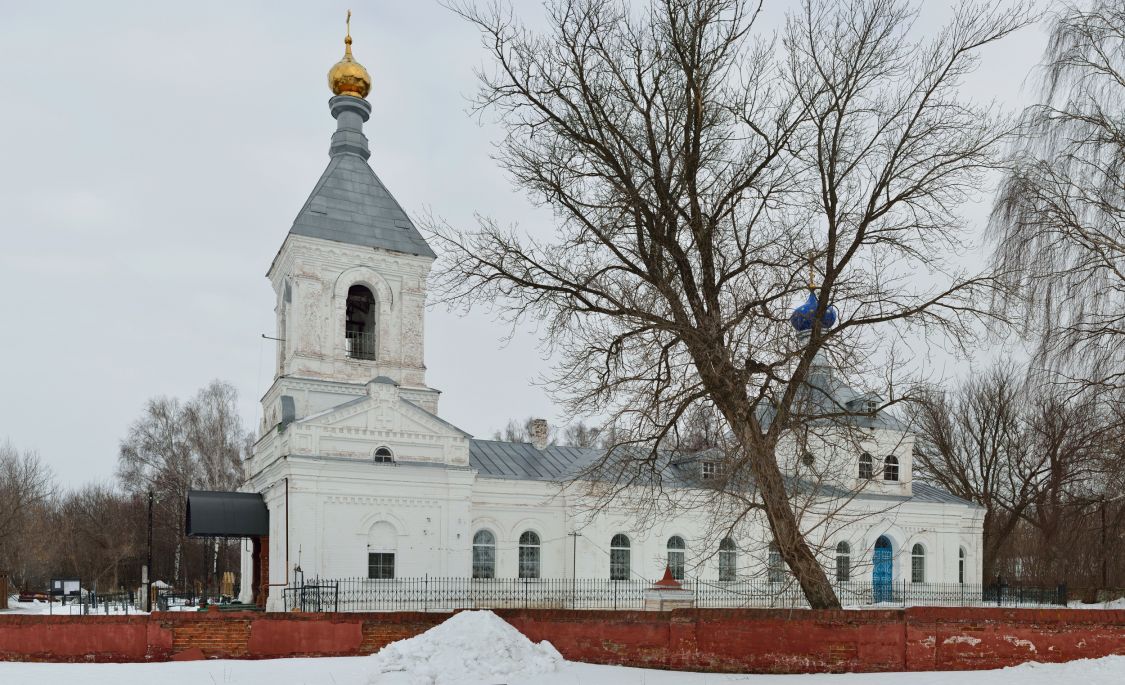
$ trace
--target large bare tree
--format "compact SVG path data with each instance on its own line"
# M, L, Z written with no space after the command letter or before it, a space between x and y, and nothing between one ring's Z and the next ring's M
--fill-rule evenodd
M1030 305L1026 321L1038 344L1039 360L1079 381L1125 386L1125 115L1125 3L1120 0L1095 0L1081 6L1066 4L1055 16L1044 60L1042 102L1025 111L1027 134L1013 150L1012 168L996 196L991 225L997 241L994 259L1000 269L1011 276L1014 294Z
M35 451L27 450L21 451L9 442L0 443L0 573L9 573L17 586L22 587L28 572L27 566L33 561L36 546L30 533L34 530L37 516L50 500L55 491L52 472Z
M237 488L243 481L242 452L247 443L247 435L237 411L237 393L230 384L214 380L187 402L165 397L153 398L146 404L143 414L130 427L127 437L121 441L118 462L118 478L126 491L138 496L152 492L156 499L156 516L161 537L174 542L171 577L178 580L184 577L183 561L184 553L183 520L188 491L192 489L227 490Z
M658 481L683 416L700 403L714 407L733 446L725 466L729 517L762 512L777 546L812 607L839 606L831 584L803 533L780 446L836 411L808 411L804 388L816 356L831 355L841 372L854 375L886 364L892 346L910 333L960 342L984 314L977 302L993 285L989 277L964 273L951 258L966 230L955 208L976 191L1014 126L990 107L967 102L959 93L961 78L975 67L978 50L1029 21L1025 8L995 10L967 4L926 39L915 35L915 8L897 0L806 1L793 8L779 39L754 31L759 7L743 0L652 0L638 8L619 0L548 0L546 30L530 30L501 8L454 7L480 29L493 66L483 72L477 105L505 127L496 158L521 188L556 216L555 229L522 233L486 218L472 231L432 221L430 227L444 260L438 283L451 303L497 302L512 316L540 320L556 359L555 395L573 415L606 416L614 443L597 477L627 486ZM795 338L785 319L805 292L808 264L815 270L818 305L808 337ZM844 313L834 329L821 324L831 302Z

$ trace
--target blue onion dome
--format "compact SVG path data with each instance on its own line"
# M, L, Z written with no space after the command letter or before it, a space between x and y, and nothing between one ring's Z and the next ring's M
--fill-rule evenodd
M808 298L804 303L794 309L790 318L791 324L796 331L801 332L811 331L819 303L814 290L810 290ZM837 321L837 309L829 304L821 320L822 330L830 329Z

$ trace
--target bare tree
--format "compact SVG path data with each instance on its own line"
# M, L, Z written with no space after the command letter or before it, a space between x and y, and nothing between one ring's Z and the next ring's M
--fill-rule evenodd
M743 0L653 0L639 9L618 0L553 0L547 3L549 28L537 34L499 8L454 7L479 28L495 68L482 73L478 104L507 128L497 158L519 187L556 213L555 233L526 236L486 218L471 232L431 220L429 228L445 259L438 281L450 303L498 302L510 316L544 321L547 342L560 359L554 379L557 397L573 414L607 416L614 442L595 479L623 488L658 483L669 461L661 457L686 412L701 402L714 406L735 446L725 468L733 518L761 509L784 560L814 608L839 606L826 574L805 539L778 450L807 424L827 417L799 409L813 359L826 353L855 377L911 330L961 344L984 314L976 303L994 285L989 277L964 274L949 261L965 229L954 209L976 190L1014 127L990 108L966 102L958 93L959 80L975 66L977 50L1029 22L1026 9L989 10L967 4L928 41L910 35L914 11L899 0L805 1L791 13L779 42L754 37L757 7ZM810 262L818 275L816 308L807 338L795 339L785 324ZM831 302L846 312L835 329L823 324Z
M591 448L598 447L601 443L602 431L600 427L587 424L583 420L578 420L565 426L562 430L562 434L560 438L560 444L574 447Z
M493 440L500 440L508 442L532 442L532 424L536 419L533 417L528 417L522 421L518 421L514 419L510 419L503 429L494 431L493 436ZM548 445L554 445L558 444L558 430L553 427L549 427L548 432Z
M1026 323L1037 339L1039 359L1055 369L1087 382L1125 385L1125 128L1125 4L1120 0L1094 0L1083 8L1068 4L1055 16L1046 53L1041 103L1027 109L1024 118L1028 133L1013 150L1012 167L996 197L990 226L997 242L993 260L1012 280L1014 294L1031 305Z
M50 499L55 491L52 472L35 451L19 451L10 442L0 443L0 571L9 572L17 585L22 587L27 573L27 565L33 561L35 546L29 534L36 521L37 514Z
M983 573L987 579L1020 566L1039 580L1065 578L1083 555L1075 529L1078 510L1102 503L1118 475L1116 457L1125 434L1121 421L1101 393L1090 391L1074 393L1038 374L1022 375L1005 363L966 380L954 392L929 391L916 403L913 419L921 437L916 454L917 475L985 508Z
M244 477L242 469L242 451L247 443L247 437L237 413L236 392L229 384L214 380L187 403L171 398L154 398L147 403L143 415L133 423L126 438L121 443L118 462L118 477L125 490L136 495L155 494L162 538L174 540L172 578L183 579L184 536L182 523L189 489L232 489L240 485ZM217 571L218 546L214 546L215 564L205 564Z
M53 517L57 523L53 536L58 542L52 564L55 572L65 569L92 588L98 583L102 589L112 591L137 578L133 568L124 568L126 562L142 558L144 509L139 499L133 498L111 486L103 484L88 484L79 489L62 495L57 500Z
M922 395L914 407L913 423L920 437L915 453L916 476L939 486L951 493L985 508L983 558L984 578L994 578L999 553L1035 499L1037 485L1046 468L1046 459L1028 439L1025 407L1027 384L1010 366L999 366L980 376L974 375L952 393L934 389Z
M563 445L577 447L597 447L600 443L599 437L601 431L597 426L589 425L582 420L578 420L560 427L550 426L548 432L548 445ZM532 416L521 421L509 420L504 429L494 431L492 439L510 442L532 442Z

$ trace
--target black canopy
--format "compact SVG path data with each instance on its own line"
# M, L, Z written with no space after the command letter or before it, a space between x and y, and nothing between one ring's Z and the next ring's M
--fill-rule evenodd
M221 492L209 491L189 491L185 519L185 531L188 536L201 537L254 537L267 536L269 532L269 513L261 495L256 493Z

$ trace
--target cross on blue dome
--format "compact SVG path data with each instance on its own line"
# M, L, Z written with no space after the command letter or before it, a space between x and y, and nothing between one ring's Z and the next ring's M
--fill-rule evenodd
M810 289L808 299L802 304L794 309L790 318L791 325L798 332L806 332L811 331L819 304L815 291ZM821 319L821 326L822 330L830 329L837 321L837 311L834 305L829 305Z

